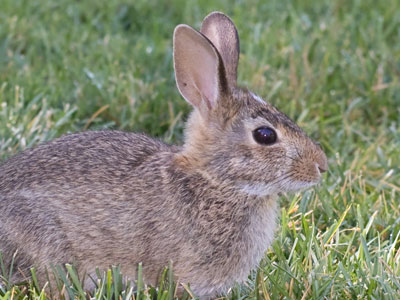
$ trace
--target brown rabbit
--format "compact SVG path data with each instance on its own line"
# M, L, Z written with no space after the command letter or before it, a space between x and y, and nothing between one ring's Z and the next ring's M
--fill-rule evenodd
M273 239L277 206L276 195L281 192L294 191L316 185L327 168L327 159L320 147L286 116L254 94L236 84L239 53L239 42L236 29L232 21L222 13L213 12L204 19L200 33L187 25L178 25L174 32L174 63L177 85L181 94L194 108L187 123L183 146L169 145L142 134L113 131L86 132L68 135L20 153L0 165L0 249L9 260L17 249L14 281L22 280L31 266L35 266L43 280L45 267L54 264L75 263L79 272L93 275L96 267L103 269L119 264L123 273L134 281L138 263L143 262L144 281L154 284L161 270L172 260L175 276L185 283L189 283L194 293L201 298L208 298L227 291L234 283L245 280L250 270L255 268Z

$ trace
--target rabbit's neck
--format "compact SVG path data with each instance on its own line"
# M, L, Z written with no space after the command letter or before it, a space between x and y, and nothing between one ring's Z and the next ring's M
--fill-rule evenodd
M166 192L170 197L177 200L175 206L165 208L171 210L170 214L176 216L177 223L181 224L182 235L187 243L176 258L178 262L177 271L182 280L186 280L186 268L180 269L179 265L189 260L193 261L198 267L190 277L198 278L199 282L213 282L214 286L219 286L219 291L223 291L232 285L234 281L243 281L247 278L249 271L257 266L271 242L275 228L276 210L276 203L275 196L265 196L261 197L251 189L243 191L243 187L239 186L228 180L222 180L204 168L195 168L180 154L176 152L175 161L171 159L173 167L165 168L165 178L169 178L171 189ZM204 289L211 293L208 286L198 287L197 291Z

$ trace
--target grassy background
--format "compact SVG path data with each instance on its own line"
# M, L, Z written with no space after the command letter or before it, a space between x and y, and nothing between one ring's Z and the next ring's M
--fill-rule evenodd
M59 1L0 0L0 158L5 158L22 149L69 132L109 128L146 132L170 142L181 142L184 121L190 109L175 88L172 60L172 31L177 24L186 23L198 28L204 16L214 10L220 10L231 16L238 28L241 41L239 81L280 108L322 144L329 158L330 169L323 183L314 190L283 197L280 224L275 241L257 273L250 274L248 283L234 289L232 299L349 299L396 299L400 297L400 33L400 4L397 0L377 1L286 0L250 1L162 1L136 0ZM41 298L40 293L9 286L0 288L0 298L21 297L26 293ZM123 300L132 296L121 292ZM142 296L153 297L145 290Z

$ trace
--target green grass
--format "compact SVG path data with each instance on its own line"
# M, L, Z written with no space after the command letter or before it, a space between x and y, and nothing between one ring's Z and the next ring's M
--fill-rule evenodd
M172 61L172 31L177 24L186 23L198 28L203 17L212 10L220 10L231 16L237 25L241 41L239 81L280 108L322 144L329 158L330 169L319 187L300 194L283 196L281 203L280 224L275 241L256 273L250 275L247 283L233 288L230 299L399 299L400 293L400 2L396 0L378 1L283 0L255 1L188 1L178 0L161 2L140 0L54 1L0 0L0 158L5 158L25 148L68 132L109 128L146 132L170 142L181 142L184 121L190 109L175 88ZM172 299L175 286L165 284L159 290L145 286L138 297L130 287L121 287L119 270L113 269L104 275L95 299L134 299ZM3 286L0 290L0 299L45 299L50 296L33 283L23 286ZM63 288L79 297L85 298L76 281ZM68 281L60 276L60 289Z

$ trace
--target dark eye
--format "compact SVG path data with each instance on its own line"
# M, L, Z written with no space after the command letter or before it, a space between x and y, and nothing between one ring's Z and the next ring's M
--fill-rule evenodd
M275 131L272 129L268 127L260 127L253 131L253 136L256 142L260 144L269 145L273 144L275 143L277 139L277 135Z

